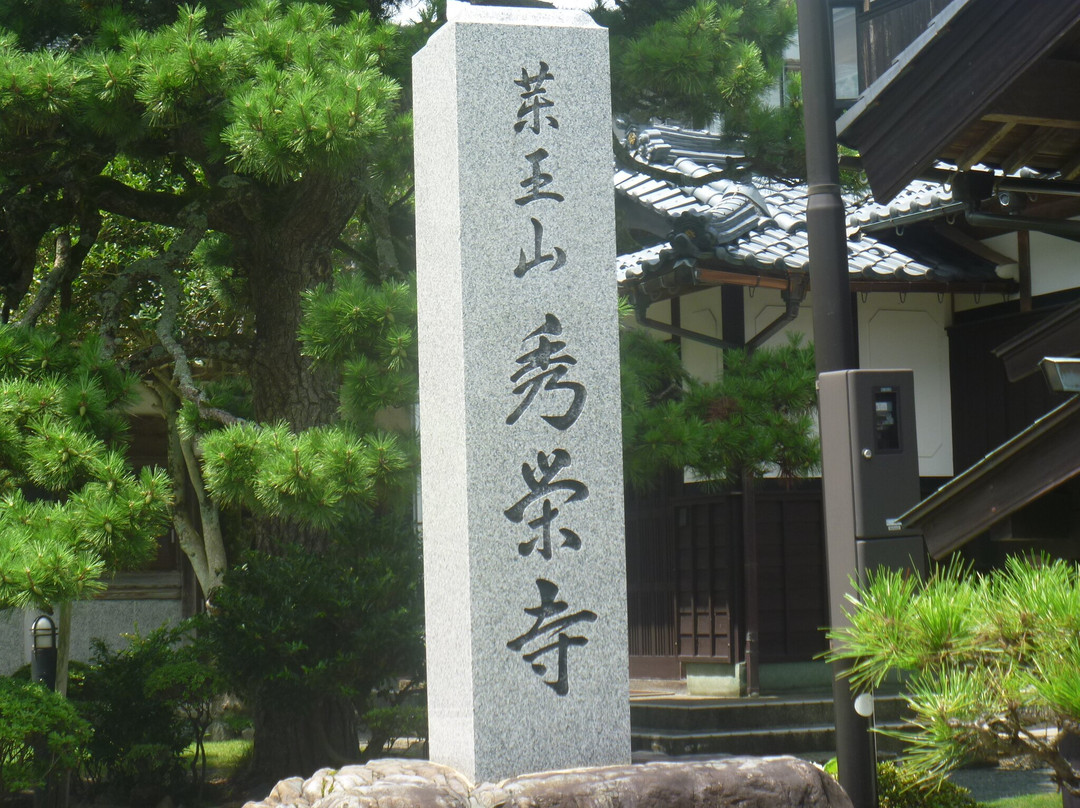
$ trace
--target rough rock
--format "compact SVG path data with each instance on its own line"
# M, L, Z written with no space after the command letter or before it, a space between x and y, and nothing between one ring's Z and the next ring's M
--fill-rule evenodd
M335 770L327 768L321 769L305 780L296 776L280 781L265 800L245 803L244 808L467 808L472 784L453 769L427 761L396 759L370 761L367 765L351 765Z
M472 802L478 808L642 808L647 805L667 808L724 808L728 806L743 808L851 808L851 802L835 780L811 763L791 757L733 757L711 761L658 761L649 763L522 775L495 785L485 783L473 791Z
M306 780L296 777L279 782L264 801L247 803L243 808L647 808L851 808L851 802L835 780L813 764L791 757L737 757L711 760L667 761L527 774L495 784L485 783L474 788L466 778L448 767L426 761L386 759L336 770L322 769Z

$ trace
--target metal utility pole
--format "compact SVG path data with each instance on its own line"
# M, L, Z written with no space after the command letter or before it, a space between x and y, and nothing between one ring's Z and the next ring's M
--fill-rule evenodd
M831 8L828 0L797 0L798 24L804 112L808 191L807 212L816 368L819 373L858 368L855 330L848 279L845 217L839 182L835 120L835 90L832 59ZM839 780L856 808L876 808L876 766L869 721L856 713L846 674L849 664L834 663L834 697ZM830 527L827 514L825 528L830 569L838 559L853 557L854 536ZM830 592L830 624L837 625L845 618L835 605L843 599ZM823 486L829 491L829 467L823 465ZM835 587L837 576L830 573L830 586Z

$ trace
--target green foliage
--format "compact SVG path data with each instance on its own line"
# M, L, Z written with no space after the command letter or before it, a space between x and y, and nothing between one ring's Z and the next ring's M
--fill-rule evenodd
M52 773L78 767L91 733L90 726L78 716L73 706L62 696L37 683L10 678L0 677L0 798L23 790L42 787Z
M200 740L208 725L211 700L218 691L216 674L194 647L185 643L189 626L174 627L162 627L147 635L128 635L126 647L111 651L101 640L94 640L92 662L79 693L72 695L80 713L95 728L84 770L91 781L116 795L149 801L185 783L183 752L190 743Z
M304 317L300 332L305 354L319 362L342 368L341 414L346 423L359 430L370 431L375 428L375 415L380 409L410 407L417 399L416 355L416 292L411 284L387 281L377 285L367 282L361 274L341 275L333 288L320 287L305 294L303 304Z
M646 485L662 471L688 467L707 479L736 480L745 472L760 475L773 469L783 477L809 473L819 463L819 447L813 427L816 402L813 352L795 337L784 347L759 349L751 354L728 351L723 376L716 382L704 382L688 377L672 344L658 342L642 330L623 333L622 352L624 464L628 481L637 486Z
M412 405L417 393L415 317L415 291L400 281L371 285L360 274L342 275L333 288L323 286L304 294L301 333L305 353L320 364L341 369L339 423L294 434L285 423L269 426L239 424L204 435L204 474L208 491L222 505L242 506L256 513L294 519L321 529L331 529L377 506L395 502L402 504L415 483L416 447L411 435L379 428L379 415ZM412 432L407 417L403 426Z
M296 434L283 423L269 428L240 423L204 437L204 474L208 491L220 504L246 507L256 513L297 520L321 529L336 528L366 510L370 510L387 495L410 490L413 483L413 460L407 447L391 432L359 437L340 427L315 428Z
M619 20L613 12L597 15L614 26L612 78L614 107L643 119L650 117L676 119L699 127L708 125L714 117L740 111L756 103L762 92L780 76L780 55L795 26L794 3L783 0L737 0L720 4L712 0L700 0L694 4L668 3L666 11L673 16L659 17L640 8L640 3L631 4Z
M101 341L90 337L75 345L54 331L5 325L0 327L0 527L5 539L0 549L0 607L22 607L34 604L41 608L83 597L101 586L100 578L106 569L135 565L153 554L156 538L163 531L172 494L163 473L146 469L135 475L121 450L125 423L121 408L130 401L135 381L104 358Z
M1065 787L1080 788L1080 776L1058 750L1060 738L1080 725L1080 572L1074 563L1014 557L1003 568L984 575L970 574L956 563L939 570L924 584L894 572L879 572L851 598L850 625L829 632L834 644L831 658L852 660L851 677L855 688L868 688L879 684L891 670L911 672L907 686L914 730L892 733L911 743L905 758L916 770L931 774L946 772L974 756L1034 755L1054 770L1054 778ZM1044 739L1030 730L1043 724L1058 728L1059 736Z
M394 738L387 726L387 708L408 707L407 694L387 685L401 676L414 678L422 664L421 611L419 592L419 555L415 534L406 517L372 517L356 527L360 540L351 546L337 545L317 554L292 545L277 557L253 552L226 574L224 584L212 595L210 611L200 621L200 636L207 644L230 691L253 703L258 700L281 707L316 702L325 697L344 699L361 715L373 710L369 717L385 737ZM397 720L410 717L408 710L397 710Z
M882 762L877 767L878 808L977 808L978 804L971 795L970 791L943 778L929 780L910 770L892 763Z

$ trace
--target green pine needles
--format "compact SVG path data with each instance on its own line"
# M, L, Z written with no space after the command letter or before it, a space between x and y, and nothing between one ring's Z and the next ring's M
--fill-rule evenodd
M127 425L122 407L131 401L135 381L103 358L100 341L91 336L78 345L69 344L54 332L0 325L0 536L0 607L49 606L81 598L103 588L102 577L108 570L136 565L151 556L167 523L172 491L163 472L149 469L134 473L124 454L122 439Z
M1011 557L1003 568L977 576L956 562L939 569L924 583L898 572L879 572L850 597L849 626L831 630L832 659L852 659L851 680L856 689L876 688L893 670L910 674L904 686L913 716L911 729L888 733L909 741L906 762L916 770L932 775L943 774L975 756L1032 755L1053 769L1055 781L1075 794L1080 794L1080 773L1061 755L1061 739L1080 730L1080 568L1071 562Z
M648 24L619 36L628 27L619 20L608 20L615 14L599 15L602 22L614 22L616 32L612 70L614 103L617 109L646 117L676 119L697 127L709 126L714 118L755 105L762 94L782 73L782 51L795 30L795 4L786 0L733 0L729 2L699 0L667 19L651 20ZM648 20L649 15L641 15L641 22Z
M332 425L293 432L287 424L263 425L243 423L207 433L202 439L205 484L212 497L223 506L243 506L255 513L298 521L328 531L359 515L395 502L405 504L415 482L417 452L408 410L417 396L415 314L415 292L408 283L371 284L359 275L342 275L334 287L323 286L303 295L304 317L300 332L305 352L318 364L340 369L340 420Z
M88 48L74 54L46 49L29 53L19 51L15 36L0 31L0 137L52 142L58 117L70 125L66 135L88 126L84 139L95 141L103 137L122 143L163 138L174 132L182 141L184 128L208 134L202 144L187 144L197 158L225 159L240 172L277 184L295 180L313 168L347 171L385 128L400 87L382 71L398 53L393 27L374 23L368 14L354 14L338 23L331 7L313 4L284 5L276 0L259 0L228 15L224 31L209 31L204 7L180 5L175 22L151 32L135 29L114 31L97 44L110 47Z
M794 336L782 347L760 349L749 354L739 351L726 352L723 376L715 382L702 382L686 374L674 345L656 340L646 332L633 330L623 333L622 362L624 466L628 482L638 487L646 486L665 470L692 469L699 477L720 482L736 482L745 472L757 477L771 472L785 478L811 474L819 465L820 451L815 426L816 400L813 349Z

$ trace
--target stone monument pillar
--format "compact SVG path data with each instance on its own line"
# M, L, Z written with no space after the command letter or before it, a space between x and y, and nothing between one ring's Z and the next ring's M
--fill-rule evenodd
M414 90L422 476L430 756L476 779L493 781L524 772L629 762L629 721L625 570L611 135L607 33L582 12L459 5L456 14L413 59Z

